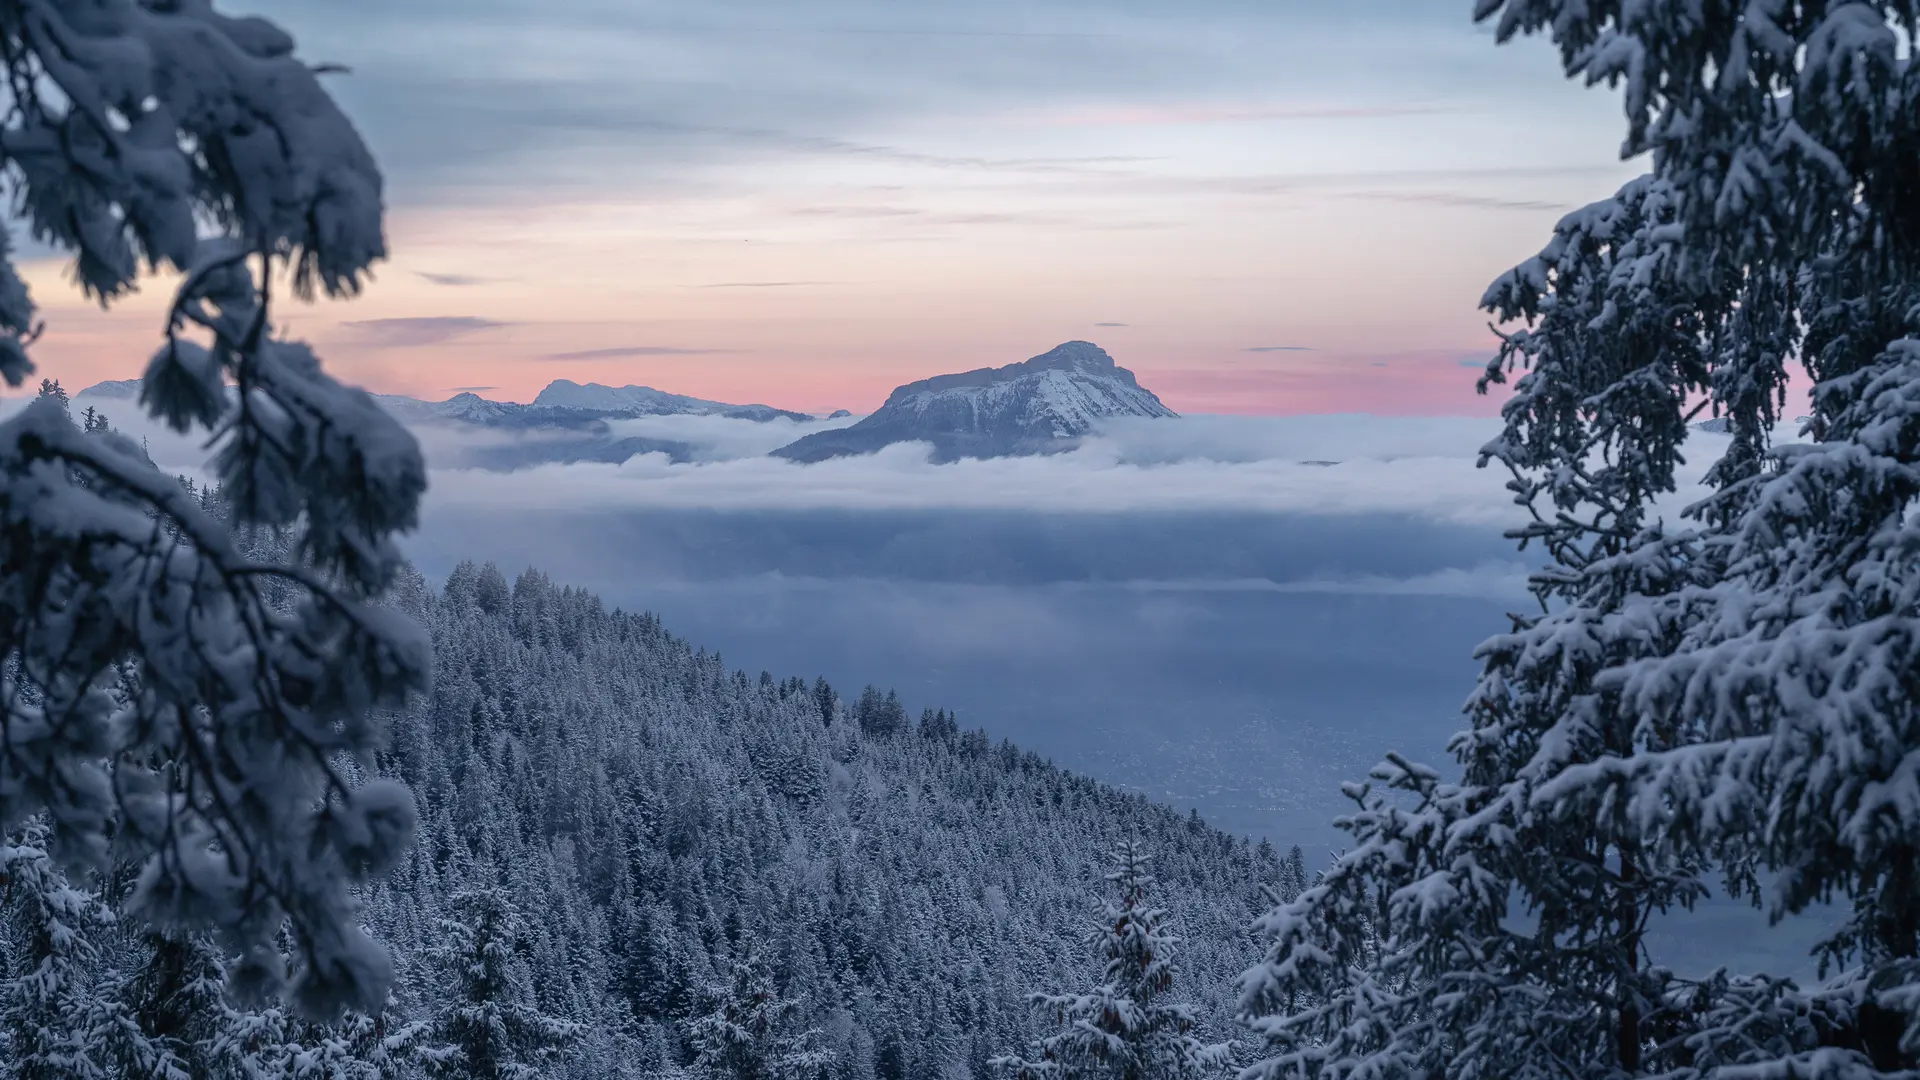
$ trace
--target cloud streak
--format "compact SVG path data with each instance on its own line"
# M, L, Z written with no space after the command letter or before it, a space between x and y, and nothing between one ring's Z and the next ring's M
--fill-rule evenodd
M340 325L348 331L353 344L376 348L402 348L438 344L467 335L514 325L510 322L498 321L476 316L454 316L409 317L343 321Z
M749 281L712 283L692 286L701 289L762 289L821 286L837 284L833 282L821 281L794 280L790 281Z
M538 359L561 361L585 361L640 357L685 356L735 352L735 350L662 346L622 346L546 354L539 355Z
M1015 115L1015 119L1045 127L1113 127L1164 126L1285 121L1379 119L1461 112L1457 106L1423 103L1388 105L1233 105L1198 104L1126 105L1087 110Z

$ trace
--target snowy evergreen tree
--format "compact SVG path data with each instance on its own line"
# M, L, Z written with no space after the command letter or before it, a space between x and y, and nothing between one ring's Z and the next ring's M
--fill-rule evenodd
M143 959L131 972L123 990L140 1030L160 1049L175 1070L194 1076L215 1076L216 1047L230 1009L225 999L224 958L204 935L149 932L139 944Z
M402 1070L425 1026L415 1023L390 1032L380 1020L355 1014L334 1025L323 1026L305 1022L277 1007L257 1012L229 1012L211 1056L239 1080L394 1080L407 1074ZM206 1078L214 1073L193 1072L186 1075Z
M240 961L233 975L246 995L288 990L312 1014L382 1005L390 960L360 929L352 893L406 849L414 817L408 792L385 779L349 784L342 763L371 753L381 734L370 713L424 686L430 657L421 633L371 600L399 565L392 535L413 525L425 472L415 441L365 394L332 381L307 347L275 336L269 287L284 270L298 293L352 294L383 251L381 178L364 145L282 31L260 18L226 18L205 1L92 3L33 3L0 20L10 87L4 159L14 200L36 239L75 254L74 275L86 294L106 303L132 290L144 267L181 272L160 348L143 376L142 405L178 430L210 432L216 469L240 526L293 531L298 543L288 564L260 564L125 437L75 429L59 386L0 426L0 702L0 826L44 812L63 857L101 858L108 840L146 860L125 905L128 913L163 927L218 929ZM26 350L37 332L29 293L0 242L0 377L17 387L34 371ZM129 662L139 669L137 692L117 698L104 689ZM294 934L290 969L275 943L284 923ZM292 604L269 603L269 582L295 594Z
M1142 844L1128 839L1116 846L1107 880L1119 895L1117 900L1102 898L1098 927L1089 940L1105 961L1104 980L1088 994L1034 994L1034 1006L1064 1029L1036 1043L1037 1058L1006 1057L995 1061L1018 1080L1171 1080L1217 1072L1229 1061L1229 1045L1206 1046L1191 1034L1197 1021L1192 1006L1170 1000L1178 970L1176 951L1180 940L1171 934L1166 911L1150 905L1147 893L1154 882Z
M453 899L454 917L441 920L442 942L434 954L440 969L450 981L450 1002L442 1014L427 1023L419 1053L430 1076L464 1080L516 1080L540 1075L539 1064L555 1057L580 1031L576 1022L543 1014L531 1000L519 953L527 945L522 914L499 887L467 890Z
M752 951L734 963L730 982L710 990L711 1008L686 1024L686 1038L693 1052L694 1075L720 1080L809 1080L824 1076L833 1057L816 1045L820 1031L798 1027L801 1001L780 996L758 953Z
M6 927L4 965L0 974L0 1026L4 1026L5 1076L22 1080L110 1076L109 1062L88 1029L93 993L91 964L98 934L110 917L93 895L74 889L51 864L43 847L47 829L35 823L22 834L20 843L0 844L0 881L4 881Z
M59 408L70 416L70 396L57 379L47 379L43 378L40 385L35 400L50 400Z
M1554 559L1534 581L1542 610L1481 647L1485 672L1467 707L1473 726L1453 741L1461 782L1393 756L1374 775L1389 791L1355 785L1350 848L1313 888L1263 921L1273 948L1243 980L1243 1009L1270 1046L1261 1075L1607 1076L1880 1076L1920 1067L1920 717L1912 674L1920 657L1920 546L1910 511L1920 493L1920 409L1914 405L1920 230L1915 214L1914 10L1903 3L1597 4L1562 0L1480 0L1501 36L1550 33L1570 74L1625 88L1629 154L1651 153L1652 173L1561 222L1549 247L1495 284L1484 302L1499 318L1528 324L1506 337L1488 382L1524 369L1487 457L1504 463L1535 523L1519 533ZM1837 976L1811 992L1763 974L1684 980L1649 963L1640 936L1653 913L1697 900L1716 874L1726 892L1763 901L1775 918L1795 918L1822 897L1844 897L1854 916L1820 951ZM1732 445L1707 475L1714 492L1676 524L1660 520L1694 401L1726 417ZM1772 443L1793 361L1814 378L1810 443Z
M43 821L34 819L10 843L0 843L0 1006L0 1074L12 1080L167 1075L166 1049L146 1037L121 998L114 972L101 964L114 930L114 915L94 894L75 887L44 850L49 831Z

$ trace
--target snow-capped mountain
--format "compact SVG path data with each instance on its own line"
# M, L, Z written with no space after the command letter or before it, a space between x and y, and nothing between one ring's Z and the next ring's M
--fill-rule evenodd
M782 418L797 423L813 421L809 415L758 404L736 405L663 392L642 386L611 387L557 380L544 389L532 404L496 401L465 391L443 401L429 401L402 395L375 394L374 399L391 415L408 424L463 430L486 429L488 434L480 439L442 440L438 467L468 467L504 471L548 463L601 462L618 464L638 454L659 453L678 463L694 459L695 446L675 439L622 434L609 422L638 417L685 415L716 416L765 424ZM100 382L77 392L75 401L112 403L114 413L138 400L142 383L137 379Z
M468 392L435 403L397 395L378 395L378 400L391 413L406 422L483 428L517 434L504 441L466 448L455 464L493 470L509 470L541 464L588 461L618 463L640 453L663 453L676 463L692 459L693 446L669 439L619 435L608 422L644 416L707 415L764 423L783 418L802 423L812 417L763 405L736 405L668 393L641 386L612 387L557 380L546 387L531 404L493 401Z
M799 421L812 419L807 415L760 404L738 405L669 393L649 387L633 385L614 387L593 383L582 385L562 378L551 383L536 397L533 406L538 407L580 409L627 416L683 415L717 415L765 422L780 416Z
M896 442L923 441L933 444L935 460L1048 453L1070 449L1102 419L1127 416L1169 418L1177 416L1102 349L1087 341L1070 341L1021 363L933 377L897 387L880 409L850 427L811 434L773 453L806 464L844 455L869 453Z
M610 387L595 383L581 385L564 379L552 382L529 404L493 401L466 391L444 401L433 402L397 395L377 395L379 401L395 415L407 421L452 421L488 427L577 429L596 419L672 415L713 415L763 422L783 417L800 422L811 419L808 415L758 404L737 405L669 393L642 386Z
M138 379L104 381L85 388L75 394L76 399L86 397L110 401L138 401L142 386L142 381Z
M456 394L443 402L428 402L395 394L375 394L382 405L402 421L451 421L484 427L521 430L540 429L583 430L606 426L601 421L631 417L719 417L763 423L784 417L790 421L811 421L808 415L766 405L735 405L656 390L651 386L601 386L598 381L583 385L564 379L554 379L529 406L514 402L494 402L476 394Z

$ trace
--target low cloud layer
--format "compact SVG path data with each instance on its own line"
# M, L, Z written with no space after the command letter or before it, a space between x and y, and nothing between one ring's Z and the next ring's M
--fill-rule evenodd
M1059 514L1219 514L1400 515L1497 532L1521 521L1499 466L1478 467L1478 452L1498 431L1497 420L1328 416L1269 418L1190 416L1177 421L1124 421L1110 424L1073 451L1056 455L930 464L923 444L897 444L875 454L804 465L766 457L768 452L809 432L854 421L754 423L717 417L678 416L615 421L613 434L673 441L691 446L693 461L677 465L661 455L636 456L620 464L542 465L510 473L457 469L436 470L430 500L449 509L517 508L550 512L576 507L730 511L993 511ZM1702 492L1695 485L1723 438L1699 433L1700 444L1669 507L1675 512ZM474 436L428 431L433 461L456 461L462 440L515 438L495 432Z
M405 540L406 553L434 580L462 559L496 562L511 575L530 567L600 594L609 605L659 612L669 629L747 669L827 678L850 692L867 683L898 687L912 710L935 705L1096 776L1202 812L1220 825L1314 847L1338 842L1328 822L1342 809L1338 788L1392 749L1440 766L1476 670L1473 648L1530 605L1524 578L1537 556L1520 554L1499 533L1517 519L1497 470L1475 468L1475 454L1495 429L1493 421L1328 416L1273 419L1203 417L1112 425L1072 454L932 466L918 446L804 467L764 457L766 451L827 422L758 424L716 417L659 417L615 422L615 436L663 439L696 448L688 465L642 456L619 465L546 466L510 473L434 467L420 530ZM101 401L115 425L146 443L163 468L196 475L204 450L138 417L130 401ZM429 462L450 460L504 434L421 428ZM1721 437L1702 435L1692 470L1704 469Z
M801 466L764 455L804 434L853 421L756 423L715 417L675 416L613 422L614 434L685 442L696 448L693 463L675 465L660 455L637 456L621 464L544 465L510 473L460 469L436 470L429 499L441 507L558 511L576 507L728 510L955 510L1106 514L1230 512L1407 515L1492 527L1515 520L1497 473L1475 467L1474 455L1497 428L1483 420L1396 420L1366 417L1206 418L1114 423L1070 453L931 465L923 444L898 444L872 455ZM463 441L512 438L493 432L463 434L425 430L431 460L454 461Z
M925 444L899 443L875 454L799 466L767 454L809 433L846 426L860 419L755 422L715 416L659 416L610 421L611 437L668 441L686 447L689 461L676 465L660 454L639 455L621 463L545 464L510 472L448 466L473 458L472 453L549 435L431 425L416 429L431 468L428 509L462 514L477 511L919 512L1024 513L1047 515L1310 515L1329 517L1393 516L1497 535L1521 520L1498 465L1479 468L1478 452L1499 430L1494 419L1320 415L1291 417L1188 416L1177 421L1127 420L1111 422L1072 451L1055 455L931 464ZM141 415L133 401L81 398L75 406L99 406L117 427L145 443L156 462L170 471L201 476L206 455L200 438L183 438ZM1697 483L1727 439L1696 431L1679 491L1662 504L1671 516L1705 492ZM18 397L0 408L1 416L24 403Z

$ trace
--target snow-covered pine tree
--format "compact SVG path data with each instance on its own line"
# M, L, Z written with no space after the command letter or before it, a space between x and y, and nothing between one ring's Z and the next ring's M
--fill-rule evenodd
M354 1013L334 1024L319 1025L304 1021L277 1007L254 1012L229 1011L211 1055L235 1080L397 1080L426 1026L417 1021L391 1030L381 1020ZM192 1072L185 1074L200 1079L215 1073Z
M35 400L51 400L64 412L70 413L70 396L57 379L42 378Z
M206 935L151 931L140 936L130 951L140 958L122 981L120 992L140 1033L150 1042L164 1068L160 1075L215 1076L218 1047L231 1008L225 999L224 958Z
M813 1080L824 1075L834 1059L816 1045L820 1031L795 1028L801 1001L780 995L757 950L751 950L734 962L729 983L711 989L709 1010L685 1023L685 1036L694 1055L693 1074L713 1080Z
M1639 945L1648 913L1689 904L1699 896L1703 856L1650 847L1621 810L1565 796L1594 763L1630 755L1650 737L1613 691L1595 684L1599 673L1665 647L1629 617L1637 603L1711 580L1690 537L1666 535L1653 517L1654 499L1673 489L1688 395L1706 388L1706 342L1700 305L1674 282L1665 253L1649 239L1671 222L1671 192L1644 180L1561 221L1552 244L1489 291L1489 306L1535 324L1506 338L1498 364L1530 366L1503 410L1504 432L1483 451L1513 472L1509 487L1532 521L1512 534L1523 546L1539 543L1554 559L1532 582L1541 609L1481 646L1484 673L1466 708L1473 726L1451 743L1463 781L1442 785L1436 772L1393 756L1373 774L1388 792L1354 786L1357 812L1342 822L1354 841L1317 885L1261 923L1273 942L1268 962L1243 979L1243 1009L1269 1044L1266 1074L1400 1067L1466 1077L1634 1073L1646 1064L1645 1043L1680 1035L1658 1003L1670 986Z
M1551 32L1570 74L1626 87L1629 154L1652 152L1652 174L1561 222L1552 245L1488 292L1488 309L1532 326L1507 338L1488 379L1522 367L1503 436L1486 450L1514 471L1513 491L1537 518L1520 539L1542 541L1555 563L1535 580L1543 610L1481 648L1486 671L1468 706L1475 726L1455 739L1461 784L1394 757L1374 774L1414 803L1357 787L1352 848L1312 890L1265 920L1275 946L1242 983L1247 1014L1270 1041L1266 1075L1622 1076L1881 1075L1920 1064L1920 797L1915 797L1918 546L1909 513L1920 490L1914 328L1920 225L1906 192L1917 182L1913 8L1899 3L1630 4L1543 0L1480 0L1479 17L1499 19L1499 36ZM1638 932L1650 912L1697 897L1710 866L1739 894L1773 871L1772 914L1789 918L1825 895L1847 896L1855 918L1824 947L1829 960L1859 965L1813 994L1768 977L1681 980L1647 962ZM1650 514L1652 499L1671 489L1690 398L1728 416L1733 444L1708 475L1717 493L1689 511L1694 527L1672 530ZM1812 445L1770 446L1790 362L1802 356L1815 380Z
M454 1080L521 1080L539 1075L538 1065L555 1057L578 1033L578 1023L542 1013L531 999L518 952L526 945L523 917L505 890L497 886L464 890L452 899L453 916L440 920L441 939L433 958L447 981L448 1000L418 1035L418 1055L430 1076Z
M1148 893L1153 882L1143 844L1130 838L1115 845L1107 878L1118 900L1102 897L1096 929L1088 941L1105 961L1103 981L1087 994L1034 994L1033 1005L1063 1029L1036 1042L1033 1059L1010 1055L994 1061L1017 1080L1178 1080L1223 1070L1230 1060L1230 1045L1207 1046L1191 1034L1195 1026L1194 1009L1171 998L1178 971L1176 956L1179 939L1172 934L1167 913L1149 902Z
M85 1030L91 987L90 959L94 945L88 934L108 918L94 897L74 889L53 869L43 848L45 826L30 826L16 842L0 845L0 879L5 881L4 967L0 972L0 1037L4 1037L6 1075L12 1080L40 1080L57 1077L105 1077L109 1072Z
M0 842L0 968L0 1076L12 1080L87 1080L136 1075L164 1075L165 1051L144 1036L117 994L117 984L98 964L103 939L111 933L113 915L94 894L74 887L44 850L49 831L43 820L33 819L10 842Z
M1482 0L1480 15L1499 18L1498 34L1551 33L1571 74L1624 87L1630 152L1651 151L1654 177L1674 192L1674 223L1659 239L1711 321L1712 401L1733 420L1734 450L1711 477L1719 491L1692 512L1701 521L1707 584L1652 599L1635 614L1656 649L1597 677L1634 712L1643 734L1630 758L1591 769L1564 793L1544 793L1571 815L1613 805L1640 828L1641 843L1685 858L1711 851L1730 861L1731 884L1745 888L1754 863L1770 872L1765 902L1775 918L1792 918L1820 900L1840 898L1851 914L1819 948L1824 969L1844 969L1810 1001L1761 981L1729 984L1726 998L1687 1003L1715 1017L1686 1049L1696 1069L1778 1061L1771 1067L1864 1075L1920 1067L1920 619L1920 467L1920 222L1911 193L1920 182L1916 9L1901 1L1745 5L1703 18L1677 8ZM1769 410L1755 407L1777 393L1795 360L1813 380L1810 442L1768 446ZM1756 1050L1754 1032L1771 1029L1782 1036Z
M0 424L0 828L44 812L66 856L102 856L107 839L146 859L127 910L160 926L219 929L241 961L234 974L246 992L289 990L310 1012L380 1008L391 972L388 957L359 929L351 892L406 848L414 819L409 793L390 781L349 785L336 763L378 744L373 708L398 703L426 681L430 656L423 634L395 613L369 603L400 562L391 535L414 524L425 471L415 441L365 394L329 379L308 347L275 337L268 292L286 270L297 293L351 294L384 251L380 175L362 142L283 32L263 19L223 17L205 0L14 4L0 29L10 87L3 160L15 199L37 239L76 254L75 275L85 293L106 303L133 289L143 266L181 271L162 346L143 376L142 404L176 429L211 432L215 467L240 525L299 529L293 565L258 563L126 438L77 431L55 393ZM33 370L34 307L0 240L0 377L17 387ZM129 660L141 670L138 694L118 701L100 685ZM298 600L285 609L262 600L265 581L291 586ZM274 940L284 922L294 933L290 973Z

